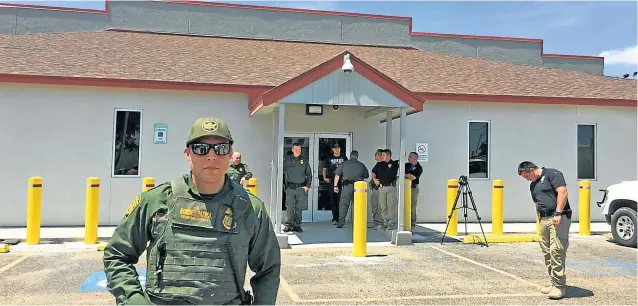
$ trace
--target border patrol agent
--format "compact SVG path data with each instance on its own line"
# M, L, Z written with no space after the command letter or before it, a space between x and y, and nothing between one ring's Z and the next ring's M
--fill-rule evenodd
M226 173L233 142L228 126L222 120L215 118L201 118L194 122L183 153L191 167L191 172L140 194L134 200L106 246L103 259L108 289L115 297L117 304L147 305L152 304L275 304L280 280L280 249L270 220L263 202L239 185L231 181ZM145 250L147 254L147 272L145 289L141 285L134 265ZM256 273L250 280L254 296L244 288L247 265Z
M303 232L301 227L303 204L307 202L307 193L311 185L312 179L312 171L308 161L301 154L301 147L299 143L294 143L292 148L293 154L288 156L284 159L283 170L286 199L287 220L283 232L293 232L291 231Z
M369 182L370 196L370 204L372 213L373 221L374 226L375 230L384 230L385 228L384 221L382 220L387 219L386 212L381 212L379 205L379 198L378 185L375 184L372 177ZM376 163L382 162L382 149L378 149L375 153L375 159Z
M248 180L253 177L251 169L245 164L241 162L241 152L233 152L231 159L232 161L229 166L228 173L231 180L236 183L242 185Z
M418 154L415 152L411 152L408 157L408 162L405 163L405 168L406 178L411 180L411 229L413 232L417 218L416 211L417 204L418 202L420 177L423 171L422 167L418 161Z
M381 211L384 216L384 224L388 230L396 230L395 226L398 220L397 212L398 204L396 185L397 176L399 168L399 160L395 161L391 159L391 149L384 149L382 152L383 161L378 163L373 167L372 172L374 183L379 186L379 204Z
M572 211L569 204L566 184L563 174L558 170L551 168L538 168L533 162L525 161L518 165L518 174L522 177L531 182L530 187L531 197L536 204L536 208L540 223L540 245L551 280L551 286L543 288L541 292L548 295L552 299L559 299L564 296L566 288L565 263L567 250L569 245L569 231Z
M339 182L341 177L343 177L341 195L339 203L339 216L337 226L337 228L342 228L345 224L345 219L351 204L354 198L354 183L357 181L361 181L367 179L369 175L367 167L361 162L358 159L359 154L357 150L353 150L351 153L350 158L342 163L335 171L334 188L334 192L337 193L339 188Z

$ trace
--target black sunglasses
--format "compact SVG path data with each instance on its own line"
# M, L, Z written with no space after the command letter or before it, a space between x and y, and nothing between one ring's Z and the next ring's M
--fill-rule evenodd
M208 154L212 148L216 155L224 156L222 155L228 155L230 151L231 145L230 143L219 143L215 144L199 143L194 143L189 146L191 150L194 154L203 156Z

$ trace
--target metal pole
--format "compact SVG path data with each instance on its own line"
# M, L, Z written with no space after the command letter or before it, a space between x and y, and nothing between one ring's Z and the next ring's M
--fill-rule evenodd
M387 115L386 124L386 147L387 149L391 149L392 143L392 121L393 117L392 115L392 111L389 111L385 114Z
M278 126L278 133L277 137L278 141L277 170L277 202L275 202L277 214L276 218L277 222L275 231L280 234L282 229L281 228L281 219L282 211L281 204L283 196L282 192L283 188L283 176L284 142L284 136L285 130L284 126L285 112L285 104L279 103Z
M397 207L398 211L398 225L397 230L402 232L403 228L404 205L405 169L405 162L407 161L405 155L406 148L405 144L406 124L405 120L406 114L406 108L401 106L400 111L400 130L399 134L400 142L399 167L398 178L397 177L398 184L397 191L398 199L398 203Z

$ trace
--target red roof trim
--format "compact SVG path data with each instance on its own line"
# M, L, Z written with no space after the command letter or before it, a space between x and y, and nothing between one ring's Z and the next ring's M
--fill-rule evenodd
M507 41L529 42L540 43L540 52L541 57L557 58L569 58L599 60L603 57L574 55L552 54L543 54L543 40L539 39L508 37L487 36L475 35L416 32L412 32L412 18L408 17L368 14L326 11L319 10L286 8L250 5L226 3L180 0L152 0L158 2L164 2L181 4L224 7L239 8L287 12L306 13L327 15L357 17L407 21L409 34L413 36L442 37L446 38L475 39ZM109 14L110 12L109 0L105 0L105 10L81 9L33 5L11 4L4 4L0 3L0 6L10 7L25 8L64 11L88 13Z
M36 9L45 10L62 11L83 13L104 14L109 14L110 10L110 5L109 0L105 0L105 9L101 10L93 9L83 9L77 8L57 7L52 6L32 5L22 4L4 3L0 3L0 7L12 7L17 8Z
M272 86L213 84L165 81L156 81L125 79L92 78L80 77L68 77L33 75L0 74L0 83L41 84L49 85L80 86L144 89L177 90L193 91L245 93L252 102L250 107L253 111L263 106L263 95L274 88ZM619 99L571 98L518 96L457 94L445 93L413 93L425 100L429 100L452 101L497 102L508 103L551 104L584 105L599 106L637 107L637 100ZM353 64L360 74L363 70L362 65L356 64L354 60ZM351 61L355 57L351 56Z
M415 109L419 110L423 110L423 102L421 98L407 89L361 60L350 52L345 51L331 59L266 92L256 100L250 104L251 113L254 112L256 107L268 106L316 81L325 76L341 68L344 55L350 53L350 60L354 67L354 71L358 73Z

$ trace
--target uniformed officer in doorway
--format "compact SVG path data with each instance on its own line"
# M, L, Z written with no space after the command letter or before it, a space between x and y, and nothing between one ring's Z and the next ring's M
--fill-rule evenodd
M399 161L392 160L392 154L390 149L384 149L382 152L382 156L383 162L377 163L372 170L372 176L375 184L379 186L379 204L382 214L385 215L384 220L384 224L388 230L397 230L396 224L398 220L397 212L398 204L396 185L397 176L399 168Z
M117 304L147 305L156 304L275 304L280 280L280 250L275 233L263 202L229 179L227 172L233 141L227 124L219 118L202 118L194 121L183 152L192 170L183 176L139 194L131 204L104 250L103 260L108 289L115 297ZM141 254L147 252L147 271L145 288L141 286L135 266ZM254 298L244 288L247 264L255 273L251 281Z
M370 205L372 213L374 229L379 230L385 230L384 220L388 217L384 215L388 212L381 212L379 205L379 194L378 190L379 186L374 183L374 179L370 178L369 184L370 194ZM378 149L375 153L375 164L383 161L382 154L383 149Z
M405 165L405 178L411 180L411 230L413 231L415 227L416 223L417 216L416 211L419 193L419 180L421 175L423 171L422 167L418 161L418 154L415 152L411 152L408 157L408 161Z
M569 244L569 234L572 211L569 204L566 183L563 175L559 170L551 168L538 168L533 162L525 161L518 165L518 174L522 177L531 182L530 187L531 196L536 205L537 214L540 221L540 245L551 281L551 285L540 290L551 299L561 299L565 294L566 286L565 265L566 255Z
M311 186L312 176L312 171L307 160L301 156L301 145L295 142L292 147L293 155L287 155L284 161L283 173L284 177L284 182L286 197L287 220L284 228L284 232L303 232L301 227L303 206L307 201L307 195L308 191Z
M332 153L324 158L323 162L322 171L321 169L324 180L328 185L330 187L328 188L329 200L331 205L333 218L332 219L332 224L337 226L339 215L339 205L341 185L338 192L335 192L333 188L331 188L334 180L334 172L342 163L348 159L346 156L341 153L341 149L338 143L335 142L332 146Z
M231 162L228 171L229 176L232 181L237 183L243 186L246 181L253 177L252 171L250 169L247 165L241 162L241 152L234 152L231 158Z
M339 213L337 228L342 228L345 224L345 219L351 204L354 198L354 183L358 181L363 181L369 177L368 168L363 163L358 160L359 154L357 150L353 150L350 155L350 159L345 161L335 170L335 174L333 187L336 194L338 192L340 179L342 188L341 192Z

